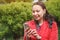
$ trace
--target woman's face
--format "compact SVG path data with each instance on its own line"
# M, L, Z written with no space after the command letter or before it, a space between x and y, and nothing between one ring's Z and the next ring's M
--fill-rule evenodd
M33 5L32 10L32 14L35 20L39 20L43 18L44 13L45 15L46 10L45 9L41 9L43 8L39 5Z

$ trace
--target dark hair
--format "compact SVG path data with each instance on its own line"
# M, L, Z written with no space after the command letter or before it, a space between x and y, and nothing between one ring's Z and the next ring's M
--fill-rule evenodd
M43 8L41 9L46 9L46 12L43 17L45 19L43 20L47 20L49 23L54 20L54 17L50 14L49 13L46 8L45 4L42 2L36 2L32 4L34 5L32 6L37 5L39 5Z

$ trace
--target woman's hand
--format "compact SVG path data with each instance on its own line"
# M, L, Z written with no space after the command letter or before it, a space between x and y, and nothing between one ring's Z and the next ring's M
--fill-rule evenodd
M32 33L32 30L30 28L26 28L25 32L27 37L31 37Z
M41 35L40 37L39 35L36 30L37 29L33 29L32 31L32 35L36 37L37 39L41 39Z
M31 35L35 36L37 39L41 39L41 36L39 36L36 30L37 29L33 29L33 30L28 28L27 27L26 32L27 37L31 37Z

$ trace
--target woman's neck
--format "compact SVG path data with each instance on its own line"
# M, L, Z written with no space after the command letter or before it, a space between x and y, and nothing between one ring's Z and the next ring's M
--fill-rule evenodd
M40 26L41 25L42 25L44 20L42 19L38 21Z

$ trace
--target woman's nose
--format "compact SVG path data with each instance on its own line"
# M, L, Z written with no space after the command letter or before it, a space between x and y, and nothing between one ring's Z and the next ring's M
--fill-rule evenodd
M34 15L37 15L37 12L35 12Z

